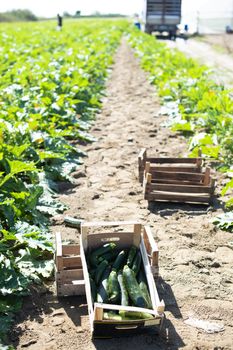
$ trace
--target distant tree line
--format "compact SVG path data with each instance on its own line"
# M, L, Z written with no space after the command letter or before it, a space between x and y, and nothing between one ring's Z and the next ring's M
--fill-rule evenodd
M65 11L63 14L63 17L68 18L86 18L99 17L104 18L121 17L127 17L121 14L116 13L102 14L98 11L97 11L90 15L83 15L82 16L81 11L76 11L75 14L71 14Z
M20 9L16 9L18 10L13 10L2 13L0 13L0 22L6 22L23 21L37 21L38 19L31 11L26 9L22 10Z

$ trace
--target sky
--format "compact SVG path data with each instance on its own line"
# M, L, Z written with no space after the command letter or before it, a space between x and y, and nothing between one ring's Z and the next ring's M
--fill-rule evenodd
M103 13L121 13L129 15L133 15L135 13L140 13L143 5L143 0L0 0L0 12L2 12L13 9L29 9L37 16L49 17L56 16L57 12L62 14L65 10L73 15L76 11L80 10L82 14L90 14L96 11ZM201 13L212 14L233 12L233 0L182 0L183 6L182 5L183 16L196 16L198 9Z

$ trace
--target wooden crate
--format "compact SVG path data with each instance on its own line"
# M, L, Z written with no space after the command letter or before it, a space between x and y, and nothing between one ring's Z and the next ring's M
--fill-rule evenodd
M187 202L190 203L207 204L211 203L213 197L215 181L210 177L210 168L202 169L203 160L199 151L199 157L195 158L174 158L152 157L148 157L146 149L142 149L139 154L138 158L139 174L139 180L143 185L144 200L153 201Z
M85 295L85 285L83 273L82 264L80 253L80 248L79 244L67 245L62 245L61 234L56 232L56 242L55 265L55 276L57 292L57 296Z
M158 249L151 232L148 226L143 227L140 223L132 222L93 222L91 223L83 223L81 226L80 252L82 261L88 307L89 316L92 333L94 338L110 338L115 336L128 335L139 332L148 328L148 326L154 326L161 327L164 315L164 302L160 301L154 281L153 275L158 276ZM139 307L112 305L108 304L92 303L91 292L88 270L86 260L86 254L88 250L95 249L107 242L115 242L118 248L123 249L134 245L140 248L152 303L153 310L138 308ZM141 311L148 312L155 317L149 320L116 321L114 320L104 320L103 317L104 310L112 310Z
M202 160L200 151L198 158L172 158L156 157L152 157L147 155L147 151L144 147L140 152L138 156L138 162L139 180L141 184L143 183L145 167L146 163L149 162L153 171L174 172L201 173L202 169Z

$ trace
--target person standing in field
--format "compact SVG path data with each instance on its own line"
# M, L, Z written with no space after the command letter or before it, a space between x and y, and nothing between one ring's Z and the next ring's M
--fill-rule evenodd
M57 25L58 23L57 29L60 31L62 28L62 16L59 15L61 14L57 14Z

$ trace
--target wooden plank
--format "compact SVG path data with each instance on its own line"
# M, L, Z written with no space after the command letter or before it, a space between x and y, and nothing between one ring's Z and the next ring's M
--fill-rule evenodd
M208 166L205 171L204 179L203 180L203 184L206 186L210 184L210 169Z
M147 173L150 173L150 167L151 169L150 162L146 162L145 165L145 177Z
M55 234L55 238L56 252L56 256L62 256L62 243L61 234L60 232L56 232Z
M102 321L103 319L103 310L104 310L101 304L96 304L95 302L94 307L94 320L97 321Z
M191 181L178 180L170 179L152 179L151 183L154 184L173 184L182 185L180 184L187 185L202 185L202 183L201 182Z
M89 276L86 260L83 242L83 237L81 237L80 244L80 251L82 263L84 279L85 283L85 290L88 307L89 321L90 321L91 331L93 331L94 312L92 301L91 290Z
M65 283L70 283L74 280L83 280L83 269L75 269L71 270L64 270L56 273L56 280L58 280Z
M199 158L172 158L154 157L147 157L146 160L147 161L151 163L165 164L166 163L183 164L195 164Z
M135 224L134 227L133 245L137 246L138 247L139 247L141 239L141 237L142 225L140 224Z
M156 184L152 183L150 187L151 189L151 191L163 191L170 192L189 193L204 193L209 194L207 193L212 193L212 187L210 186L205 186L201 184L199 185L179 184L170 184L158 183Z
M72 256L70 257L69 256L61 258L63 259L63 268L73 268L82 267L81 257L79 256Z
M125 248L123 247L128 247L133 244L137 245L138 246L137 242L140 241L140 234L138 239L134 232L109 232L107 233L100 233L92 234L88 235L87 239L88 247L92 247L90 248L95 249L97 248L103 244L110 242L115 242L119 248L120 249Z
M150 170L149 172L153 170L154 171L161 171L178 172L187 172L196 173L200 173L200 167L199 169L196 165L194 166L189 166L191 167L183 166L178 167L170 166L161 166L155 165L151 163L150 164Z
M108 310L124 311L141 312L145 312L155 316L158 316L157 311L157 306L154 310L145 308L138 307L132 306L126 306L111 304L98 303L94 303L95 308L100 308Z
M68 255L79 255L80 253L80 248L79 244L74 244L72 245L62 245L62 248L63 256Z
M170 179L186 181L192 181L201 182L204 178L204 174L200 173L179 172L175 172L157 171L153 171L152 167L151 169L150 167L150 172L152 176L153 179Z
M139 153L138 158L142 163L147 157L147 153L146 148L142 148Z
M145 225L144 228L143 236L144 238L144 243L146 239L147 242L148 240L148 247L147 252L150 256L151 261L151 265L154 267L158 267L158 263L159 253L158 247L153 237L150 227L147 225ZM145 243L146 249L147 247Z
M56 232L55 235L55 247L56 251L55 260L57 270L59 271L63 269L63 265L62 250L62 245L61 234L60 232Z
M138 164L139 176L139 180L141 184L143 182L143 178L144 166L146 155L146 150L144 147L140 152L138 158Z
M160 200L171 201L180 202L205 203L209 203L210 199L210 196L204 195L187 194L173 193L158 191L156 191L149 194L148 194L146 199L151 201Z
M134 226L133 225L141 222L136 221L100 221L98 222L86 222L81 224L82 229L83 228L87 227L88 228L99 227L104 226L102 227L106 227L123 226L130 225Z
M153 309L156 310L157 310L157 306L160 305L160 300L158 294L157 289L155 285L154 279L151 272L151 269L145 246L144 241L142 240L140 245L140 249L142 257L143 263L144 268L150 295Z

